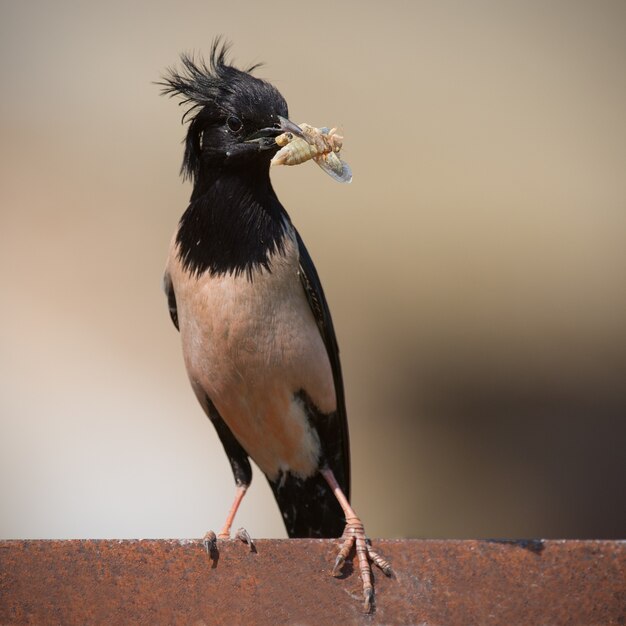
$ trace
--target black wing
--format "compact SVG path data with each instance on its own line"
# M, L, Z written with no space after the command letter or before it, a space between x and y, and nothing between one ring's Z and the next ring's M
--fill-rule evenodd
M310 306L327 350L332 370L336 396L337 409L326 429L323 424L318 429L322 446L337 450L327 460L348 500L350 499L350 455L349 438L343 381L337 341L330 312L317 271L300 235L296 230L300 261L300 277Z
M179 330L177 307L176 299L171 278L167 272L163 278L163 289L166 295L168 302L169 313L173 323L177 330Z
M310 256L300 236L296 231L300 260L300 277L308 301L327 350L332 370L336 395L337 410L330 414L322 414L303 390L298 395L305 407L310 421L317 431L322 449L321 463L332 470L346 497L350 498L350 465L349 442L343 383L337 343L330 313L318 275ZM281 512L289 537L341 537L346 522L343 512L334 494L319 471L318 472L306 479L301 479L289 473L283 474L278 480L269 482Z

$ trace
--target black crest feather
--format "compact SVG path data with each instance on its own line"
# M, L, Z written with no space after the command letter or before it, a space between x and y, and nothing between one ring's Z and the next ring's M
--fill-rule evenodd
M191 104L191 108L187 110L183 117L183 122L191 111L197 107L212 103L228 90L228 81L237 73L251 73L263 64L261 63L254 64L244 69L239 69L230 64L227 59L232 44L218 36L212 43L209 61L208 64L199 54L197 61L195 53L185 53L181 54L182 69L168 68L167 73L162 82L156 83L163 86L162 94L172 96L184 96L181 105Z
M228 100L229 96L233 94L233 87L242 75L249 75L263 63L257 63L242 69L235 68L227 59L231 44L220 36L215 39L212 44L208 63L199 55L192 53L181 53L182 69L172 67L167 69L162 81L155 83L162 87L161 94L173 97L179 96L183 98L179 104L188 107L182 117L182 123L190 122L185 145L185 154L181 170L183 177L193 179L198 172L202 138L202 122L197 115L202 111L205 117L218 117L225 114L220 103Z

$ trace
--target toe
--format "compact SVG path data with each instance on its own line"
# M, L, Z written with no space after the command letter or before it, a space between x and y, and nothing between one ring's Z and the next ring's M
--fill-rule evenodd
M364 600L363 609L364 613L370 613L374 599L374 593L372 588L364 590Z
M204 536L202 542L205 548L208 555L214 552L216 548L216 537L215 533L210 529Z
M255 545L253 540L248 532L245 528L239 528L235 534L235 538L240 540L245 543L249 545L251 551L255 551Z
M368 555L371 561L382 570L385 575L389 577L393 577L393 570L389 562L382 557L376 552L372 550L368 547Z

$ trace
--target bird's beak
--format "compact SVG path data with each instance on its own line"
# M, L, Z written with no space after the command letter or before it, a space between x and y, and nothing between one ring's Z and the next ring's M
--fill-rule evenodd
M278 116L278 121L274 126L261 129L245 138L244 142L256 142L262 144L267 143L262 140L269 138L274 138L286 132L290 132L300 137L303 137L303 132L295 123L281 116ZM271 142L266 142L275 145L273 141Z
M299 137L305 138L303 132L301 128L293 122L288 119L281 116L278 116L280 128L281 128L282 132L290 132Z

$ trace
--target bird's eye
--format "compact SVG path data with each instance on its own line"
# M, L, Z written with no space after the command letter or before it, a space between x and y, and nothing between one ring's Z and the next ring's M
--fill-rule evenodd
M241 121L238 117L234 116L229 116L226 122L229 129L233 132L239 132L243 125Z

